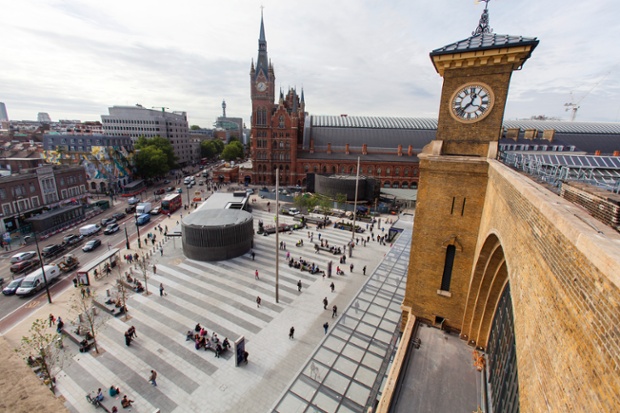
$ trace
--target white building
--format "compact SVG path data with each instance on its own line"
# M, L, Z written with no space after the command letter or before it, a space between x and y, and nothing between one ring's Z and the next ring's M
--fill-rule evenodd
M148 138L159 136L168 139L171 143L178 162L182 166L191 164L197 160L195 152L189 138L189 130L186 112L166 112L165 109L160 110L148 109L139 104L135 106L114 106L108 109L110 115L101 115L104 135L122 137L130 137L135 141L141 136Z

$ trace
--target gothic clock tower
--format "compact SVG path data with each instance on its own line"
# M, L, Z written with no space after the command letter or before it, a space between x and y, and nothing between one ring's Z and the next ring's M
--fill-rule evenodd
M436 70L444 79L441 96L436 139L426 146L420 156L420 177L406 294L403 304L405 323L409 311L419 319L439 327L463 332L464 316L483 206L487 187L488 159L496 157L499 138L502 134L502 122L512 72L521 68L539 42L536 38L494 34L489 26L488 10L486 6L479 23L471 37L432 51L430 56Z

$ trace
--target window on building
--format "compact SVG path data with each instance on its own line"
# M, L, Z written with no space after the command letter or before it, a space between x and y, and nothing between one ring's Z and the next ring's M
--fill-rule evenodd
M38 196L36 196L31 198L31 201L33 208L36 208L40 206L39 200Z
M441 291L450 291L451 278L456 249L454 245L449 245L447 248L441 284Z
M5 189L4 188L0 188L0 199L5 200L7 199L7 194Z
M2 205L3 213L6 216L10 216L12 213L11 205L9 204L4 204Z
M29 186L30 192L31 194L35 192L36 192L36 188L34 184L35 183L30 182Z
M281 116L279 118L279 128L283 128L285 127L284 118L285 117Z

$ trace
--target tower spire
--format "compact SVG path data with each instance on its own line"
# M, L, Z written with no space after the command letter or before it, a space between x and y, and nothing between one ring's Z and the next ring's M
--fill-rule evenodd
M256 70L255 77L257 78L262 71L265 78L269 80L269 61L267 53L267 43L265 34L263 14L263 7L261 7L261 20L259 37L258 44L258 56L256 64Z
M481 16L478 27L472 32L472 36L476 36L484 34L489 34L493 32L489 25L489 21L488 4L490 0L478 0L478 2L485 2L485 7Z

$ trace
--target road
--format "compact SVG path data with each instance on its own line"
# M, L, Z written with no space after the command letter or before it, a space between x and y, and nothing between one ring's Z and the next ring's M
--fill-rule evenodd
M104 235L102 231L97 235L79 243L59 254L52 262L59 262L64 254L71 253L79 260L81 266L95 259L107 250L109 244L111 248L119 248L124 249L126 245L125 228L126 228L131 247L137 250L137 232L133 215L129 214L119 222L120 230L111 235ZM47 302L46 290L44 289L38 293L30 297L7 296L0 294L0 335L28 314ZM100 224L101 219L109 217L114 213L124 211L128 204L126 198L118 198L112 207L100 214L77 226L73 230L55 235L39 243L40 250L49 245L62 243L63 237L71 233L78 234L79 227L89 224ZM12 275L9 270L11 256L22 251L37 250L33 244L11 251L0 256L0 276L5 278L5 286L10 280ZM50 294L53 302L55 296L66 289L73 286L72 280L75 270L65 274L49 285ZM150 223L140 227L140 233L143 245L147 232L153 232L154 227L168 218L162 215L152 216ZM92 252L84 253L81 248L86 240L97 238L102 241L102 245ZM152 202L154 207L160 203L154 199L153 191L158 187L153 187L143 194L143 201ZM169 222L176 222L174 214ZM175 214L181 213L182 209Z

